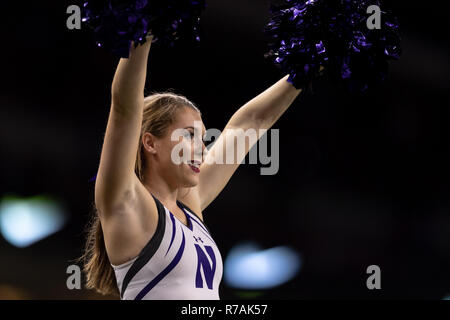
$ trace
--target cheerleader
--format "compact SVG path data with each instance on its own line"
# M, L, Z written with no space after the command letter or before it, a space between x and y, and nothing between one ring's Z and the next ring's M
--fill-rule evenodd
M221 135L206 154L203 139L205 132L202 117L200 110L184 96L168 92L157 93L144 97L144 90L149 52L152 44L151 36L147 42L136 47L131 46L129 57L119 61L112 85L112 102L95 185L95 199L96 213L87 242L85 271L87 275L87 286L102 293L119 294L122 299L219 299L219 286L222 276L223 264L219 250L208 228L204 222L203 213L224 188L255 141L246 143L245 150L234 163L225 163L208 158L220 154L226 157L227 149L235 145L226 141L228 132L243 132L250 128L260 132L270 128L292 103L301 91L288 82L286 76L236 111L227 123ZM190 159L179 164L172 160L172 150L181 143L189 145L190 157L179 156ZM174 142L171 134L176 130L184 130L187 134Z
M88 7L88 17L105 47L122 54L112 84L112 100L95 187L95 213L86 244L84 269L87 276L87 286L105 294L117 294L122 299L219 299L219 287L223 271L222 257L209 229L204 222L203 213L224 188L248 152L266 130L270 129L311 81L322 75L324 65L330 79L339 79L352 91L364 92L370 86L385 78L388 60L397 58L400 54L398 28L394 18L386 14L382 30L368 30L365 21L368 1L294 0L272 9L272 19L267 25L267 33L273 37L266 56L282 69L285 76L235 112L210 150L206 153L202 138L205 133L201 111L186 97L170 92L155 93L145 97L144 92L149 52L156 39L169 43L180 34L186 35L195 30L204 1L185 1L177 6L162 2L130 1L119 5L110 3L102 7L95 3ZM226 157L235 145L236 132L244 133L249 129L254 129L258 137L244 146L234 163L215 161L218 156ZM154 28L147 41L142 41L151 23ZM177 139L173 139L174 132L185 132ZM149 12L159 12L161 16L152 16ZM174 154L184 161L175 161ZM178 152L173 151L180 146L185 146Z

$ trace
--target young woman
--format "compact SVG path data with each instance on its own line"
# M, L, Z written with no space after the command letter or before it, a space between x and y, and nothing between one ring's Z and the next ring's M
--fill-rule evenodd
M210 150L206 153L202 139L205 129L201 121L201 113L194 104L184 97L173 93L156 93L144 98L144 89L152 37L146 43L130 50L129 59L120 59L112 85L112 102L95 187L95 203L96 211L86 244L84 269L87 276L87 286L105 294L120 294L121 299L219 299L219 286L222 275L222 260L219 250L203 220L203 212L223 189L243 159L255 142L246 143L244 155L232 164L209 161L219 154L226 155L227 148L234 147L234 143L227 143L226 139L236 139L231 129L255 129L257 133L262 129L269 129L294 101L301 91L287 81L287 75L236 111ZM173 160L172 151L180 143L189 145L191 151L190 160L178 164ZM172 133L183 128L188 134L174 141Z

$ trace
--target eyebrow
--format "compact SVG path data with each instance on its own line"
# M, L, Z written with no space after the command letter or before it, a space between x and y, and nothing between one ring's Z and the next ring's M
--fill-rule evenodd
M193 129L195 132L195 128L191 126L187 126L189 127L185 127L184 129ZM206 141L204 138L205 134L206 136L206 130L205 133L202 137L202 141Z
M189 127L185 127L184 129L193 129L195 132L195 128L191 126L187 126Z

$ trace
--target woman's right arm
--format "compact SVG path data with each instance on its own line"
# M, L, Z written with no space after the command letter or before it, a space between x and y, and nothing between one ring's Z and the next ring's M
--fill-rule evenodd
M146 80L148 56L150 50L152 37L149 37L147 42L137 47L131 46L129 59L122 58L118 64L112 85L111 107L102 149L95 187L95 203L100 212L113 212L115 208L123 206L124 200L133 196L134 185L137 179L134 170L142 122L144 102L144 89Z

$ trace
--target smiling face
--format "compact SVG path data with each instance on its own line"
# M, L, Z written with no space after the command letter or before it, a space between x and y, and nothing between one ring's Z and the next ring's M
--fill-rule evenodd
M168 127L164 136L159 139L147 133L143 137L147 145L146 149L149 151L151 168L157 170L157 174L162 176L172 187L192 187L197 185L199 181L200 165L203 160L203 152L205 148L203 140L206 130L199 113L195 110L189 107L183 107L177 111L172 124Z

